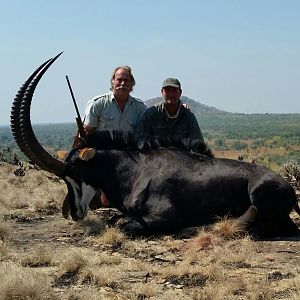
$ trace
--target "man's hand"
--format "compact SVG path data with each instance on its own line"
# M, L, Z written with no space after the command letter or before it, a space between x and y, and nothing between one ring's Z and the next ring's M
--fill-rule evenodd
M137 148L142 151L156 150L160 147L160 143L159 142L155 137L151 137L147 138L146 137L142 137L137 140Z
M182 106L188 110L190 110L189 106L185 103L183 103Z
M95 128L87 125L83 125L85 131L87 135L91 134Z

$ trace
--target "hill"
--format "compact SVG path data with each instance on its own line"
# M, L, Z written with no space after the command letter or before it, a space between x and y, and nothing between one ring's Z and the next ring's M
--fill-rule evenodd
M225 111L218 109L214 107L203 104L190 98L186 96L182 96L181 98L182 102L187 104L192 112L196 114L197 113L229 113ZM149 107L150 107L163 100L163 98L161 97L155 97L157 98L152 98L145 101L146 105Z

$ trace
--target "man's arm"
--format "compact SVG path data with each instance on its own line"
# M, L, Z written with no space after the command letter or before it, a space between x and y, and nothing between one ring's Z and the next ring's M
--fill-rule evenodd
M92 133L98 125L99 121L99 114L97 109L95 106L95 101L93 100L89 100L87 103L85 110L85 114L83 120L83 126L85 131L87 135Z
M147 138L151 136L152 131L151 112L151 108L148 108L142 115L136 127L134 135L136 139L143 138Z
M91 134L94 130L95 128L96 127L92 127L84 124L83 127L87 135Z
M197 120L194 114L191 114L191 119L190 128L188 136L188 138L193 139L197 139L201 141L202 142L204 142L204 139L200 128Z
M146 149L150 147L151 148L155 147L154 143L153 130L153 122L152 118L153 112L154 107L150 107L144 112L139 121L135 130L134 135L135 141L137 142L137 146L141 149Z

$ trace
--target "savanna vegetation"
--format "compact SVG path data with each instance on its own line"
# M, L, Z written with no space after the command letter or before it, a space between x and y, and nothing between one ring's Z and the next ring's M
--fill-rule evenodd
M254 161L276 170L284 163L288 161L300 162L300 114L200 114L196 116L203 131L204 137L217 156L237 159L240 156L249 161Z
M243 114L221 113L202 113L196 115L206 141L214 152L216 156L232 158L236 159L240 156L249 161L255 161L276 170L284 163L288 161L300 162L300 114ZM54 155L60 150L70 150L76 130L76 123L66 123L62 124L42 124L33 126L38 139L49 152ZM9 126L0 128L0 145L1 149L8 148L12 151L17 153L22 159L26 160L19 151L12 137Z
M108 222L119 214L115 209L100 209L89 212L86 219L79 223L63 219L60 212L61 203L66 193L66 186L62 180L27 163L15 164L0 161L0 253L0 299L6 300L17 299L41 300L46 299L78 300L93 299L195 299L217 300L232 299L300 299L300 258L299 238L277 239L266 241L255 241L232 220L227 218L217 220L213 225L200 227L197 233L191 236L181 234L145 237L134 237L127 236ZM300 227L300 218L293 211L292 218Z
M61 205L66 192L65 183L57 177L23 160L12 138L9 127L1 127L0 138L0 283L0 300L29 299L33 300L54 299L76 300L95 299L203 299L210 300L237 299L300 299L300 259L299 236L285 239L277 238L266 241L256 241L240 228L236 227L235 221L227 218L217 220L213 225L200 227L197 233L191 236L179 234L147 237L129 237L108 222L120 214L115 210L108 208L89 211L86 219L79 223L64 219L61 214ZM277 170L290 181L299 195L300 181L300 165L296 150L299 145L299 115L284 115L283 119L267 115L248 116L204 115L198 116L205 138L216 153L221 156L238 155L243 149L250 160L255 141L263 141L256 149L262 152L264 146L269 154L272 149L284 148L286 162ZM57 150L70 149L75 131L75 124L35 125L34 130L39 140L53 155ZM293 211L291 216L300 228L300 217ZM299 162L291 162L292 157ZM264 128L259 134L259 127ZM290 155L295 150L296 156Z

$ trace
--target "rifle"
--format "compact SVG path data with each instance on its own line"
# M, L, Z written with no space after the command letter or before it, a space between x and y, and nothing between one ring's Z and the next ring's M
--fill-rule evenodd
M73 147L76 146L79 141L76 140L77 138L81 139L85 144L86 138L86 133L83 126L83 122L82 122L78 108L76 102L72 89L68 76L66 74L66 78L70 92L72 97L73 103L74 104L77 115L76 120L77 125L78 129L78 132L74 142ZM79 136L78 134L79 132Z

